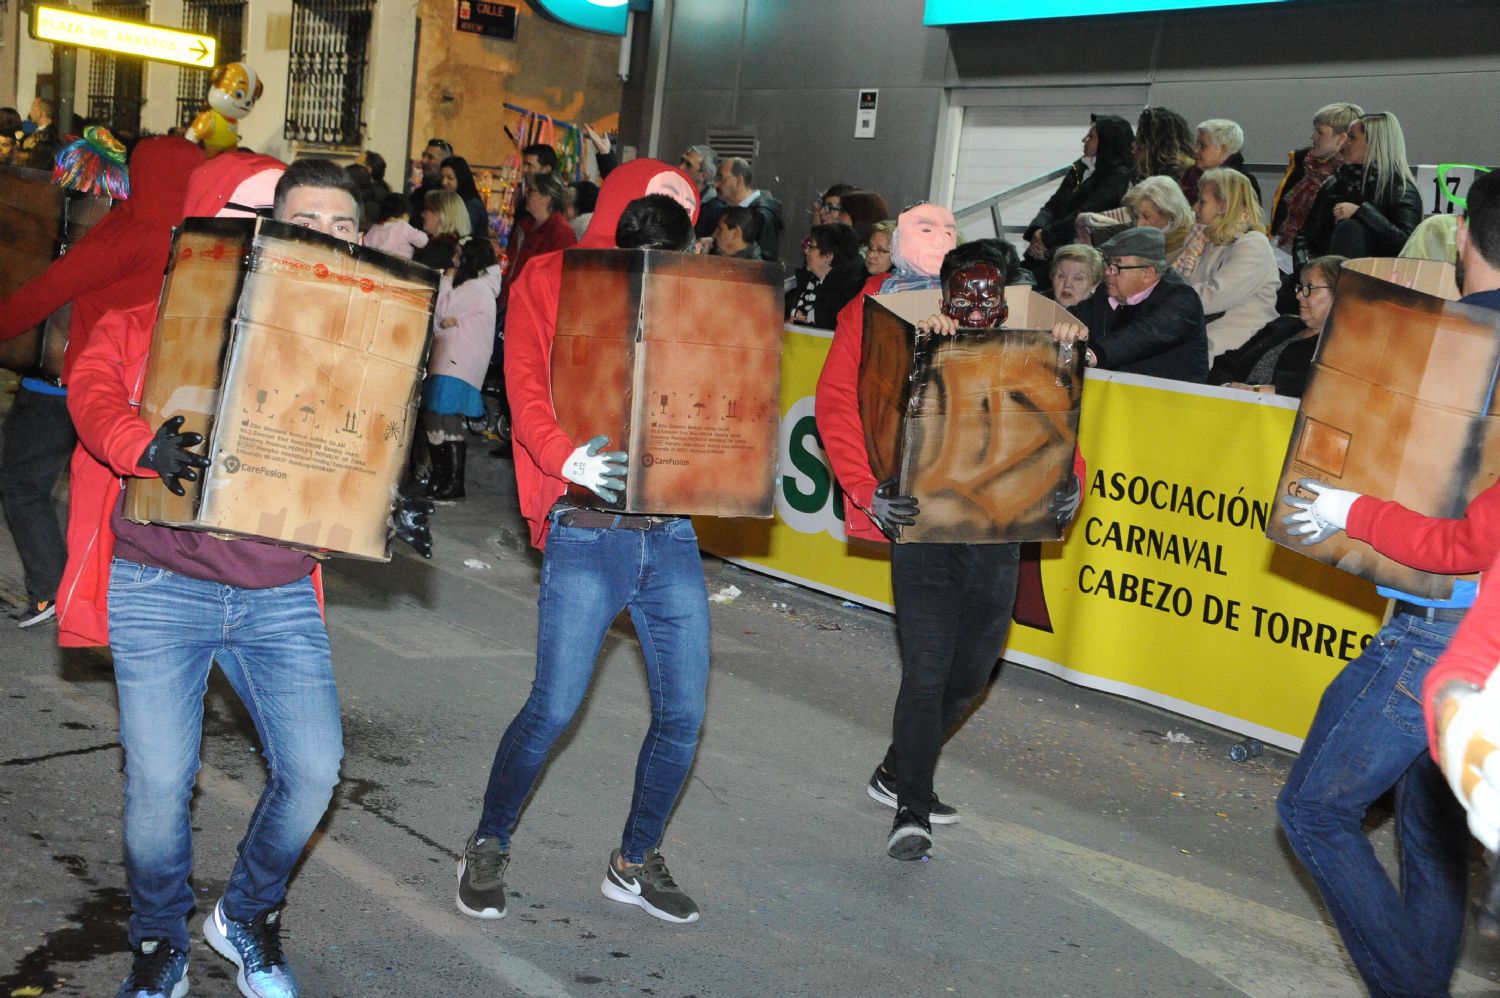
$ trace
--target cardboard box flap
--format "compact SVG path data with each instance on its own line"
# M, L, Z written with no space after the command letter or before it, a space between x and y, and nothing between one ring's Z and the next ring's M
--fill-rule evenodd
M1360 258L1345 262L1342 269L1374 277L1406 288L1452 301L1461 297L1456 278L1456 267L1448 262L1402 258Z
M1488 413L1494 404L1492 378L1500 362L1500 313L1414 290L1346 267L1339 279L1332 308L1315 357L1315 368L1329 368L1380 386L1390 392L1453 412ZM1431 261L1397 261L1430 265Z

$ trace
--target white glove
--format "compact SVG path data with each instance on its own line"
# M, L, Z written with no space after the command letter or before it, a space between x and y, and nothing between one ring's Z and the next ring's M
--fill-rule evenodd
M1298 511L1284 517L1282 521L1293 535L1304 535L1301 543L1305 546L1317 544L1329 538L1346 527L1350 510L1359 493L1335 489L1326 483L1315 479L1306 478L1299 480L1299 487L1316 495L1312 501L1298 496L1285 496L1284 501Z
M1440 765L1450 787L1467 812L1470 832L1492 853L1500 850L1500 691L1493 689L1476 690L1467 684L1456 682L1447 684L1438 692L1435 707Z
M603 448L609 443L608 435L598 435L576 449L565 461L561 471L562 477L587 489L606 501L614 502L623 486L626 473L627 452L604 452Z

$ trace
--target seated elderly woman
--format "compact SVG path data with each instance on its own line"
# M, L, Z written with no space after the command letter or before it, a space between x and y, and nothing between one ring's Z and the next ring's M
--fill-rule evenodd
M864 262L859 253L859 244L852 227L843 223L816 225L812 228L806 254L807 267L797 273L808 275L809 280L801 282L786 294L786 313L789 321L826 329L834 329L838 313L861 289L869 277Z
M1261 196L1259 184L1244 168L1244 158L1241 153L1244 143L1244 131L1236 122L1226 119L1208 119L1198 124L1195 151L1195 165L1183 174L1180 183L1188 202L1196 202L1197 186L1203 174L1216 168L1229 168L1246 176L1258 203Z
M862 247L866 271L871 276L883 275L890 272L893 266L892 251L892 241L896 225L894 220L887 219L876 223L872 228Z
M1091 246L1075 243L1059 247L1052 255L1049 274L1051 288L1041 293L1069 310L1091 296L1104 277L1105 262L1100 252Z
M1346 258L1339 256L1325 256L1309 260L1296 287L1299 315L1277 317L1256 332L1244 345L1220 354L1214 360L1208 376L1208 383L1267 394L1302 397L1319 338L1331 309L1338 277Z
M1208 333L1211 357L1243 344L1256 331L1277 316L1276 300L1282 278L1271 245L1261 229L1262 217L1259 202L1244 174L1222 168L1205 172L1199 183L1195 210L1198 221L1173 269L1198 293L1208 320Z
M1194 222L1193 209L1183 195L1176 180L1164 176L1147 177L1133 186L1125 193L1123 207L1107 213L1080 214L1077 221L1078 241L1093 245L1097 245L1133 226L1157 228L1163 231L1168 262L1173 263L1182 250Z
M1196 293L1169 268L1165 256L1165 238L1160 228L1138 227L1126 230L1098 248L1106 261L1105 284L1072 310L1088 329L1079 339L1087 339L1086 364L1104 369L1203 384L1208 371L1207 338L1202 305Z

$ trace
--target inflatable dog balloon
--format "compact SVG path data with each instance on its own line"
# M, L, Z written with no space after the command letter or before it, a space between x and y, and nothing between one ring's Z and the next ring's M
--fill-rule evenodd
M250 112L263 92L263 85L254 70L244 64L235 62L214 69L205 109L194 118L185 137L204 146L205 154L210 157L237 147L239 137L237 128L239 119Z

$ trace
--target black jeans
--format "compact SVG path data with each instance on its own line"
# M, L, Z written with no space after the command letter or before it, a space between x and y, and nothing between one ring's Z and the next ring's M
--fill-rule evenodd
M33 391L23 385L17 392L0 437L0 502L22 562L28 596L32 602L55 600L66 560L66 544L53 503L53 490L72 453L77 439L66 405L66 398Z
M1005 644L1015 599L1020 549L1018 544L973 545L909 543L892 546L892 581L902 661L902 677L893 718L893 740L883 766L896 777L898 804L926 819L930 812L934 773L945 736L985 686Z

